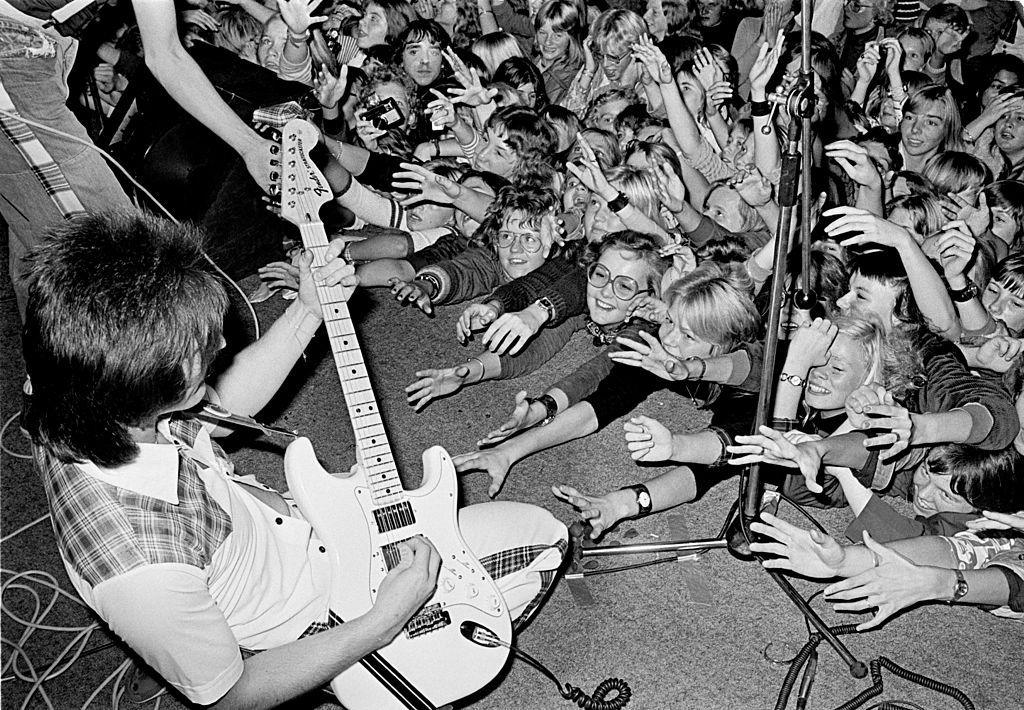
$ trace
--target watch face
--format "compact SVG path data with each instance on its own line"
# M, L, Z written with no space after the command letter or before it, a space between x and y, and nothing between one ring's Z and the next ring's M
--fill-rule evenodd
M637 495L637 500L641 508L648 508L651 504L651 499L647 491L640 491Z

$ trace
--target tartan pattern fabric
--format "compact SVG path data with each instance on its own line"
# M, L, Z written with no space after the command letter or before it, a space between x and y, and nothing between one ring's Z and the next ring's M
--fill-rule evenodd
M22 155L40 184L65 219L72 219L86 214L84 207L73 191L66 177L60 168L27 125L15 117L0 113L0 130ZM17 113L8 98L0 104L5 111ZM5 98L7 92L2 92Z
M290 101L258 108L253 112L252 122L261 123L277 128L281 128L293 119L313 120L313 114L294 101Z
M553 545L535 545L508 549L480 559L480 563L493 580L497 580L505 576L519 571L527 567L541 554L553 548L558 550L560 557L564 558L568 545L568 540L560 539ZM513 619L513 626L516 630L527 621L546 595L554 580L557 570L543 570L539 572L541 579L541 588L517 619Z
M322 632L340 625L345 622L335 612L330 611L326 621L318 621L311 623L303 633L298 637L302 639Z
M480 559L481 564L489 575L495 580L523 569L533 562L538 556L552 548L558 549L560 557L564 557L568 547L568 540L560 539L553 545L539 545L519 547L501 551L493 555ZM557 575L558 570L541 570L539 573L541 581L540 589L517 619L513 619L513 629L517 630L528 621L545 597L552 586ZM303 638L320 633L343 623L342 619L331 610L327 620L313 622L298 638Z
M92 477L75 464L62 462L37 449L36 455L52 514L53 525L63 558L93 588L102 582L141 566L160 563L180 563L205 569L233 526L228 515L208 493L198 473L199 465L179 448L177 490L179 501L176 505L109 484ZM174 433L190 445L199 429L199 422L186 422ZM192 432L191 438L179 435Z

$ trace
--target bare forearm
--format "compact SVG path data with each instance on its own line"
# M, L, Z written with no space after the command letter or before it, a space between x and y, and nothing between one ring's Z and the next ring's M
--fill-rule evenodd
M598 430L598 422L595 412L588 402L580 402L560 412L557 417L546 426L536 427L504 444L509 449L511 461L518 461L534 453L590 434Z
M683 102L675 81L659 85L665 109L671 130L677 141L682 152L688 156L695 155L699 148L700 135L696 121L693 116Z
M252 656L245 660L243 674L228 693L212 707L218 710L232 710L237 707L252 710L277 707L285 702L327 684L341 672L368 654L381 648L390 640L392 632L370 612L340 626Z
M262 143L260 137L242 121L223 101L201 69L182 47L177 32L173 0L132 0L144 48L146 65L158 81L177 103L241 155Z
M681 463L688 463L708 465L719 459L723 453L722 442L717 434L708 430L690 434L673 434L672 441L672 451L671 460Z
M954 340L960 335L960 327L954 307L942 280L920 248L913 240L908 238L898 249L906 270L913 295L930 327L947 339Z
M300 300L295 300L260 338L236 355L231 365L218 379L214 386L224 407L235 413L252 416L259 412L276 393L322 323L322 317L309 312Z
M409 255L410 249L409 240L406 236L388 234L371 237L360 241L350 242L346 250L353 261L369 261L383 258L396 259L403 259Z
M389 286L392 279L398 279L404 281L412 280L415 276L415 271L410 263L402 259L385 259L376 260L372 262L358 266L356 272L361 287L382 287Z
M236 0L236 4L241 7L249 14L262 24L265 25L267 21L278 14L265 5L255 0Z
M470 188L462 187L460 194L455 200L455 206L468 215L479 222L482 222L485 218L490 205L494 199L493 197L476 191Z
M967 440L970 436L973 425L973 421L969 413L962 409L954 409L947 412L942 412L922 414L912 414L913 428L910 442L915 445L950 443L961 443Z

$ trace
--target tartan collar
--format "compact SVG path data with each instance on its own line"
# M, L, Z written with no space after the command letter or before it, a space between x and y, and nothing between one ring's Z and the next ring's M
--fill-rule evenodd
M138 443L139 453L133 461L122 466L111 468L102 467L88 461L80 465L82 471L99 480L114 486L175 505L179 504L178 491L178 480L181 454L187 456L202 466L216 467L216 458L209 435L205 428L200 430L192 447L171 432L168 418L158 420L157 430L169 443Z

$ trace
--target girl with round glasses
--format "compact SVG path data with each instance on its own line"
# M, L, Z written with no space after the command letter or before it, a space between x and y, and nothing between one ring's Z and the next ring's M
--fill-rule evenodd
M548 407L559 401L563 408L591 391L613 366L607 354L618 347L614 344L617 336L639 337L640 330L654 331L655 325L643 319L626 320L644 295L659 293L661 280L669 265L669 259L659 255L660 247L654 237L636 232L623 231L607 235L599 244L592 245L585 257L587 280L580 310L554 327L532 327L526 337L521 337L516 328L506 328L510 321L528 321L541 306L534 305L518 313L489 313L493 326L482 336L482 343L491 347L470 358L466 363L445 368L424 370L416 373L418 379L406 388L409 403L419 410L434 399L455 393L464 386L492 379L509 379L529 374L556 355L576 332L586 330L594 336L595 355L574 372L549 389L544 397L529 402L524 391L517 396L514 423L488 436L496 440L539 423L549 415ZM488 301L482 308L497 308L497 303ZM546 396L553 404L544 405Z
M483 295L496 287L532 272L552 256L561 256L562 250L555 242L555 214L560 202L559 195L549 190L510 186L502 189L491 205L480 229L485 244L472 245L452 258L427 265L420 269L411 281L394 278L390 288L397 301L415 305L427 314L432 313L433 306L455 303Z
M490 496L498 494L512 464L531 454L593 433L632 410L651 394L669 384L660 375L627 362L633 357L623 349L608 353L614 363L597 383L588 382L589 389L577 398L569 398L573 392L552 388L540 399L548 412L542 426L535 427L513 438L505 438L525 428L530 403L521 392L519 405L510 422L481 441L480 446L502 441L497 446L454 457L459 472L483 470L491 477ZM728 354L741 344L756 339L760 326L760 319L751 302L748 279L742 278L741 269L710 263L701 266L672 284L667 292L668 308L651 315L662 321L657 338L648 330L641 331L638 337L618 336L619 344L634 347L643 343L683 366L697 365L701 359ZM695 402L714 400L718 387L682 381L671 386ZM713 432L704 443L711 458L701 463L713 463L723 453L726 442ZM608 279L598 298L601 302L613 294L612 279ZM589 283L588 302L594 285ZM558 495L571 495L560 489Z

